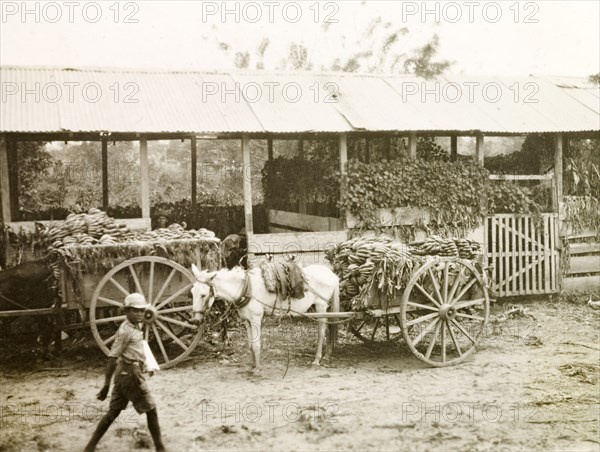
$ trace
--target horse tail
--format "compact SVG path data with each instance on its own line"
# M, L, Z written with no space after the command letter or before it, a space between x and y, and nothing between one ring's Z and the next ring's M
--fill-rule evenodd
M339 284L336 281L331 299L330 312L339 312L340 310ZM332 344L334 347L337 342L338 338L338 325L337 321L329 323L329 332L332 339Z

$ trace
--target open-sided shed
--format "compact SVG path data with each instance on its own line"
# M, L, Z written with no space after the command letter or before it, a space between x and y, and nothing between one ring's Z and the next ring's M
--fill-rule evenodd
M3 222L11 224L18 206L18 188L16 146L17 141L74 141L93 140L102 142L103 168L103 205L108 206L107 141L134 140L140 142L142 226L149 227L150 209L147 141L163 139L189 139L191 148L192 206L196 204L196 141L205 138L239 139L244 161L245 224L251 254L295 252L320 253L328 244L345 239L345 232L336 221L312 219L305 215L270 212L280 226L297 226L299 222L318 223L310 232L253 234L250 139L265 139L271 157L273 139L337 139L342 174L347 158L347 138L351 136L378 137L408 137L411 158L416 158L416 139L421 135L451 137L453 155L457 154L457 136L476 136L476 160L483 162L483 144L485 136L506 136L536 133L551 134L555 137L554 175L522 176L530 179L552 177L555 189L555 214L549 215L542 233L549 237L537 251L539 259L531 256L531 265L548 265L538 285L516 283L519 273L510 261L518 250L512 245L513 255L490 256L493 261L507 266L502 294L553 292L559 289L558 260L559 208L562 201L562 153L570 138L597 138L600 131L600 104L598 87L565 78L444 76L433 80L397 75L317 74L306 72L187 72L94 68L84 69L25 67L1 67L0 72L1 85L0 124L0 168ZM532 228L512 219L495 218L485 225L505 237L533 233ZM530 242L540 242L532 235Z

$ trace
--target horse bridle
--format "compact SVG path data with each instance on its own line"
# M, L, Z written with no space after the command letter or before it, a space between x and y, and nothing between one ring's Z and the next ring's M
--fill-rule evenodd
M245 271L244 281L241 288L238 296L231 300L227 300L231 305L237 309L240 309L244 307L251 301L252 295L251 286L248 271ZM203 283L208 285L210 290L208 295L209 299L211 298L219 299L214 283L210 280ZM200 313L204 315L208 309L208 304L204 311Z

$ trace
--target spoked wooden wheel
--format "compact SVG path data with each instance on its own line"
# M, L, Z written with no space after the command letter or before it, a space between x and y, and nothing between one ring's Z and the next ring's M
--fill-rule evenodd
M419 359L433 366L442 367L459 363L473 352L488 320L489 312L489 297L482 274L468 261L460 259L437 258L426 263L417 270L407 285L402 299L401 314L403 336L414 355Z
M182 266L168 259L151 256L129 259L116 266L101 279L94 292L90 307L90 324L94 338L104 353L108 354L116 335L118 327L126 319L122 309L125 296L133 292L143 293L151 307L146 312L143 327L144 335L161 369L172 367L186 358L200 341L202 334L201 328L193 324L192 303L190 291L195 281L193 275Z
M367 317L363 319L353 319L349 321L349 331L360 340L366 343L370 343L378 341L394 339L394 335L399 332L398 328L401 324L400 316L397 314L390 314L379 317Z

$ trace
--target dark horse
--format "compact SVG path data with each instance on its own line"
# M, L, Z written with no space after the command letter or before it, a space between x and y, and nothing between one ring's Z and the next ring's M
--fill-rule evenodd
M52 274L45 260L38 260L24 263L20 265L0 271L0 311L9 311L44 308L51 308L56 298L56 293L52 287ZM50 315L36 315L35 317L42 343L48 352L55 330L53 320ZM57 346L60 346L60 341L57 341ZM14 317L8 317L9 321Z

